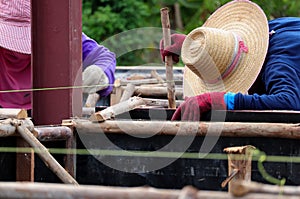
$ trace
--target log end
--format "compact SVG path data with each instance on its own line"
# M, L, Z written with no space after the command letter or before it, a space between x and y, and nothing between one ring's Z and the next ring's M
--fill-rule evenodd
M89 120L92 122L101 122L105 121L105 118L98 112L97 112L93 114L89 117Z
M253 146L251 145L247 145L245 146L229 147L224 149L223 151L228 153L231 154L246 154L244 153L248 150L252 150L257 149Z

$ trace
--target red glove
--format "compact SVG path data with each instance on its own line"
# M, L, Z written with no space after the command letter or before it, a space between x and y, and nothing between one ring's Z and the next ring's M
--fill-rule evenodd
M166 47L164 50L164 43L163 38L160 42L160 51L161 57L163 62L165 62L165 56L172 56L174 63L178 63L179 61L179 57L181 53L181 48L184 40L186 36L187 35L181 34L172 34L171 37L171 45Z
M211 109L218 110L226 110L226 105L224 101L224 96L225 92L213 92L209 93L205 93L197 96L187 98L177 109L173 115L171 119L172 120L181 120L179 119L186 121L199 121L202 114L207 112L211 110Z

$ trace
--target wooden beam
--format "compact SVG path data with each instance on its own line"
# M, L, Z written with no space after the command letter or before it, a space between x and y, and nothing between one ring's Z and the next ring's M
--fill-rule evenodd
M115 120L117 121L108 120L102 123L94 123L90 121L86 120L75 119L73 121L76 129L80 129L81 132L106 133L120 133L141 134L153 133L153 129L159 129L156 127L161 127L158 132L156 132L157 135L161 134L166 135L183 135L204 136L208 134L211 136L240 137L260 137L277 138L300 139L300 124L270 123L250 123L228 122L194 122L160 121L144 121L132 120L128 121L122 120ZM126 126L127 126L126 131L128 132L124 132L119 126Z
M21 181L34 182L34 166L35 164L34 159L35 161L34 155L34 151L32 148L29 153L17 153L16 156L16 181ZM20 137L16 137L16 145L17 147L26 148L31 148L31 147L24 139Z
M32 12L32 63L33 85L33 89L42 89L33 92L32 109L32 115L35 125L49 125L60 124L63 119L69 118L75 116L81 116L82 106L82 90L73 86L78 87L82 85L81 75L82 71L82 45L81 41L82 35L82 23L81 0L31 0Z
M96 186L88 185L74 186L66 184L40 183L29 183L7 182L0 182L0 198L7 199L13 199L17 198L22 199L79 199L83 198L88 199L156 199L160 198L167 199L178 199L181 193L181 199L190 197L183 197L188 195L183 195L181 190L171 189L160 189L149 187L114 187ZM235 199L237 198L228 193L219 191L197 191L196 196L197 199ZM252 193L240 198L243 199L280 199L283 197L280 195L268 194L254 194ZM193 198L195 198L193 194Z

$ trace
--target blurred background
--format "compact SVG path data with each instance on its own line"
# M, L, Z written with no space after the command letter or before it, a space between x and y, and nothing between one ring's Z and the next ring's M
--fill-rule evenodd
M153 39L153 34L151 33L140 36L133 34L122 34L130 30L148 27L156 27L157 32L161 26L160 9L163 7L168 7L170 11L169 13L171 26L171 29L181 33L187 34L193 29L202 25L212 12L222 5L231 0L82 0L82 15L83 31L99 43L109 40L109 45L105 44L108 48L114 51L121 48L127 53L117 56L117 66L124 66L151 65L151 63L162 64L159 53L159 39ZM264 10L269 20L270 19L287 16L300 16L300 0L252 0L256 3ZM121 34L122 39L114 37L119 34ZM141 49L136 48L140 45L144 47ZM177 66L183 66L183 63L178 63ZM162 38L162 32L158 37Z

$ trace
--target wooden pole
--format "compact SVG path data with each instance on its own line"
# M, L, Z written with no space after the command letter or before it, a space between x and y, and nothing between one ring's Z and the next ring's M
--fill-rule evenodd
M28 143L33 149L38 150L37 153L44 162L48 168L49 167L64 183L70 184L79 185L78 184L74 178L68 173L66 171L54 158L49 152L46 147L42 145L39 141L24 125L20 125L17 123L13 124L16 126L17 130L23 139L28 142Z
M131 98L127 100L109 107L101 111L95 112L97 113L92 114L89 120L93 122L102 122L106 120L113 119L115 116L134 109L135 108L139 106L144 105L146 104L144 100L142 98L138 97L131 97Z
M183 135L204 136L208 134L211 136L238 137L260 137L277 138L300 139L300 128L299 124L271 123L257 123L221 122L199 122L165 121L141 121L129 120L131 121L122 120L112 121L112 120L101 123L94 123L88 120L73 119L73 122L76 128L81 129L81 132L106 133L118 133L141 134L152 134L153 129L157 129L158 125L160 127L158 132L156 132L156 135ZM124 132L119 126L126 126L127 126L126 131L128 132ZM196 133L194 129L197 129Z
M134 95L141 96L147 96L164 97L168 97L168 92L169 94L169 89L165 87L161 86L157 87L159 86L152 87L146 86L136 86L136 88L134 94ZM181 98L182 98L183 94L183 92L182 88L177 88L175 92L174 93L176 97ZM169 98L168 99L170 105L170 101ZM175 103L176 99L174 102L171 103Z
M165 58L166 76L168 93L169 107L170 108L176 108L175 88L175 84L173 80L173 63L172 56L166 56ZM163 32L164 48L171 45L170 26L169 17L169 13L168 15L169 9L167 8L163 8L160 10L161 14L161 20Z
M66 184L40 183L0 182L0 198L3 199L58 199L83 199L81 198L90 199L161 199L178 199L180 195L180 199L193 199L195 195L197 199L235 199L237 198L225 192L217 191L197 191L192 193L191 197L189 197L192 192L186 192L187 189L180 190L172 189L161 189L149 187L114 187L104 186L86 185L74 186ZM283 198L279 195L267 194L248 194L240 199L278 199Z
M300 186L287 186L271 185L254 182L244 181L240 180L233 183L232 184L232 191L231 193L235 196L240 197L250 193L263 193L281 195L291 195L298 196L299 198L300 192ZM285 196L285 198L289 198L287 197Z

